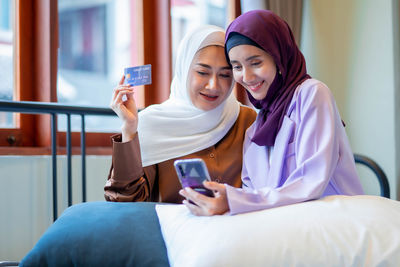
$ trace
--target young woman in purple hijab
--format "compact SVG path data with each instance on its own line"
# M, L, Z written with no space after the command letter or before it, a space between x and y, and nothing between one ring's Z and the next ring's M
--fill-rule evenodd
M271 11L263 10L254 10L241 15L229 25L226 35L226 53L233 68L234 79L246 89L251 102L260 111L254 124L247 130L243 148L242 188L235 188L231 186L214 182L206 182L205 186L215 191L215 198L207 197L187 188L179 192L188 199L183 202L194 215L210 215L226 213L235 214L276 207L316 199L330 195L351 195L364 194L357 174L352 151L334 99L328 87L320 81L311 78L307 73L305 59L296 44L292 33L287 23ZM187 200L193 201L196 205L192 204Z

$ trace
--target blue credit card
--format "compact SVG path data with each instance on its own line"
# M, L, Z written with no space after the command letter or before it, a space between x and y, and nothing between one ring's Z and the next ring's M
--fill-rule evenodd
M132 86L137 86L151 84L151 64L146 65L133 67L131 67L125 68L124 72L125 76L125 80L124 84L128 84Z

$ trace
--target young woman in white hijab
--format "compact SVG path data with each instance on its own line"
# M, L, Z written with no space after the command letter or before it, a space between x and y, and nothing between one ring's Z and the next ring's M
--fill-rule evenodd
M175 68L175 75L171 84L170 98L161 104L152 105L138 113L133 97L134 88L123 84L123 79L115 90L112 98L111 107L123 121L122 134L113 136L113 154L112 165L108 179L104 188L106 201L151 201L175 203L182 203L182 197L178 193L181 186L176 174L173 164L176 159L201 158L207 165L212 180L241 187L242 146L246 129L252 124L256 116L254 110L239 104L232 93L233 82L231 69L225 58L224 49L224 30L218 27L207 25L198 28L186 35L179 46Z

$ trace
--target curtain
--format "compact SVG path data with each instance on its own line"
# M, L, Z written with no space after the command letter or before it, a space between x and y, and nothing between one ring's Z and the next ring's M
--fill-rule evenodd
M301 32L302 14L303 0L264 0L266 9L270 10L278 15L286 21L289 25L292 30L294 36L298 46L300 45Z

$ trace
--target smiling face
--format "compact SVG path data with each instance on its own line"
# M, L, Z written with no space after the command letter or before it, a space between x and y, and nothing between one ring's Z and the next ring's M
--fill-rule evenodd
M190 98L194 106L205 111L212 110L221 104L229 95L232 83L232 71L226 60L223 47L217 46L207 46L197 52L191 64L188 75L188 85Z
M239 45L232 48L229 52L229 58L233 68L233 78L245 88L255 99L260 100L264 99L266 97L268 90L274 79L277 71L275 63L272 57L265 51L253 45Z

